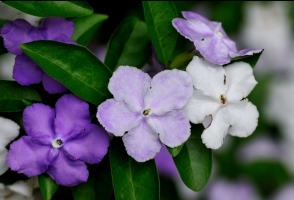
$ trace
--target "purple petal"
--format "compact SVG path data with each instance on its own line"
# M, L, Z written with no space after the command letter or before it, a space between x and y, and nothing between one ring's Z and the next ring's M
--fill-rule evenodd
M64 94L56 103L56 118L54 123L55 125L55 131L57 136L62 137L65 141L75 137L77 134L81 133L86 126L91 123L91 120L89 111L89 107L88 103L87 103L76 96L72 94Z
M233 57L241 56L252 55L256 53L259 53L263 50L261 49L258 50L254 49L242 49L244 50L240 50L236 55L232 54L229 55Z
M69 40L73 34L74 32L74 24L72 21L68 21L63 18L45 18L42 22L38 27L44 38L45 39L50 40L54 40L62 42L66 42L63 40Z
M15 63L13 71L13 77L19 84L24 85L28 85L40 83L42 79L43 73L42 69L30 58L27 55L23 54L21 55L17 55L15 59Z
M88 178L89 174L87 167L84 162L77 160L73 160L68 157L63 151L60 151L57 157L52 165L50 165L47 171L48 174L55 180L57 184L67 186L74 186L82 182L86 182Z
M173 69L175 70L166 70L155 75L151 82L151 88L146 95L144 100L145 106L151 108L153 113L157 115L161 115L165 113L174 109L179 109L183 107L187 103L188 99L192 96L193 90L193 85L191 76L186 72L179 70Z
M43 74L42 82L44 87L44 88L49 94L62 93L66 92L67 90L67 88L61 83L49 76L48 74L44 73Z
M141 123L142 119L141 113L135 112L129 109L127 104L124 102L117 101L113 99L109 99L99 105L97 115L98 120L107 131L112 133L116 136L122 136L128 131L137 126Z
M160 116L153 115L151 116L147 119L147 123L152 127L155 132L159 134L159 139L160 137L161 142L170 147L176 147L182 144L183 143L189 138L190 134L190 124L188 119L182 110L172 110L174 111L169 112L164 115Z
M108 150L109 142L109 136L105 130L101 127L97 125L93 124L91 124L86 127L84 131L75 138L72 140L67 142L63 147L66 152L75 160L80 160L91 164L98 163L101 161L106 154Z
M124 135L122 139L126 148L128 154L132 157L137 161L140 162L144 162L148 160L153 159L158 152L159 152L161 147L161 143L158 137L157 133L156 133L150 128L146 122L142 122L139 126L136 127L131 130L125 135Z
M55 109L43 104L39 103L36 103L31 106L27 107L23 112L23 120L24 128L27 134L36 140L43 144L51 144L51 142L55 137L54 129L54 125Z
M183 10L182 15L183 15L185 19L190 20L197 20L202 22L208 25L209 23L210 25L211 21L199 14L194 12L184 11Z
M42 145L35 140L29 136L24 136L18 140L14 142L10 145L10 149L8 153L6 162L8 166L14 171L18 171L18 173L23 173L29 177L38 175L45 172L48 167L58 154L58 150L54 149L50 146Z
M120 101L124 101L131 106L137 111L140 112L144 107L144 103L143 98L147 90L149 89L150 85L151 79L149 75L134 67L124 66L120 66L113 74L113 75L110 80L108 86L109 91L113 94L115 100Z
M36 27L32 26L26 21L22 19L16 19L16 20L6 23L2 28L0 32L0 37L1 35L4 39L4 45L10 53L17 55L18 55L22 54L22 50L20 49L18 45L22 43L24 43L42 39L42 35L41 35Z

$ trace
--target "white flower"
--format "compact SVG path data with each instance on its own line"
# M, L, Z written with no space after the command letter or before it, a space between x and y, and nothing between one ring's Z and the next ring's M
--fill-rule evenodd
M202 132L202 140L206 147L213 149L217 149L223 144L223 139L228 133L233 136L246 137L253 133L257 125L259 114L256 107L245 98L252 90L257 83L253 75L253 71L249 64L242 62L236 62L224 67L216 65L195 56L188 66L186 71L192 76L194 87L194 91L193 95L185 106L184 111L192 123L202 123L205 117L211 115L212 119L212 123Z
M14 122L9 119L8 119L1 117L0 118L0 175L1 175L6 172L8 168L6 164L6 161L7 149L5 148L7 144L8 144L18 136L20 127Z

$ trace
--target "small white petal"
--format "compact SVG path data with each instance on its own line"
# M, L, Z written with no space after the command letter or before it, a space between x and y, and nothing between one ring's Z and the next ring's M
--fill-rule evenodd
M229 134L233 136L244 137L246 137L252 134L256 128L257 127L259 114L255 105L254 105L250 102L247 101L249 100L244 100L236 103L233 103L229 104L225 107L227 107L228 114L231 127L229 129Z
M7 165L6 164L7 149L3 148L5 147L0 147L0 175L4 174L8 169Z
M217 102L218 100L209 96L205 95L202 91L198 90L194 90L193 96L189 99L187 104L185 105L183 109L185 113L191 122L197 124L203 122L204 118L209 115L214 115L218 109L221 105Z
M227 135L229 126L230 125L228 119L227 111L225 107L223 107L218 110L218 112L212 117L212 121L210 126L204 130L201 136L202 140L202 141L206 146L208 148L214 149L218 149L222 145L224 137Z
M227 90L227 86L228 85L224 84L225 71L222 66L216 65L202 59L196 56L194 56L192 61L191 61L187 67L186 71L192 76L193 83L195 88L203 91L204 94L217 98L220 94L224 94Z
M1 117L0 118L0 147L4 147L8 144L14 139L18 136L19 132L19 125L12 121L12 120Z
M248 96L257 83L253 75L253 71L252 67L248 64L244 62L236 62L224 67L226 75L226 84L227 84L229 88L228 87L227 95L228 101L238 101Z
M25 181L18 181L12 184L13 185L8 185L7 187L12 191L16 193L20 194L27 197L32 197L32 195L34 188L34 182L37 180L35 179L29 179Z

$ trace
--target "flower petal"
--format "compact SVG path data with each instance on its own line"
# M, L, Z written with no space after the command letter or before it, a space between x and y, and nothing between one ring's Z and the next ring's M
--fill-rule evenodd
M66 156L65 152L61 151L60 152L54 162L49 167L47 171L48 174L55 180L57 184L67 186L74 186L82 182L86 182L88 178L89 174L87 167L84 162L77 160L73 160Z
M256 128L257 127L259 114L257 109L256 106L246 100L241 101L236 103L232 103L227 105L228 115L230 120L230 124L231 126L229 129L229 134L235 136L242 137L246 137L252 134Z
M8 166L6 164L7 148L6 150L4 147L0 147L0 175L4 174L8 169Z
M41 24L38 27L39 31L43 34L44 39L50 40L54 40L62 42L66 42L62 39L60 41L60 38L68 38L68 40L70 39L74 32L74 28L75 26L73 22L72 21L68 21L63 18L51 17L52 18L47 18L43 19Z
M17 55L15 59L15 62L13 70L13 77L19 84L24 85L28 85L40 83L42 79L43 73L44 73L40 67L30 58L27 55L23 54L21 55Z
M183 15L185 19L190 20L197 20L203 22L203 23L209 25L207 24L212 23L211 21L199 14L194 12L187 11L183 11L182 14Z
M170 147L176 147L180 145L186 141L189 137L191 132L190 131L190 127L191 127L188 119L182 110L173 110L161 116L152 115L147 119L147 123L152 127L155 132L159 134L159 139L160 137L161 142Z
M55 132L57 136L62 138L65 141L70 140L70 138L73 138L83 131L86 126L91 123L91 120L88 103L84 101L76 96L72 94L64 94L56 103L56 117L54 122L55 126Z
M51 144L52 139L56 138L55 137L54 129L54 125L55 109L43 104L39 103L36 103L24 109L23 114L23 120L24 128L27 134L36 140L40 143L45 144Z
M0 148L3 147L4 147L17 137L19 134L19 130L20 128L18 124L17 124L13 121L12 120L1 117L0 118Z
M194 56L192 61L188 65L186 70L192 77L194 88L200 90L206 95L211 97L217 101L220 101L218 100L221 94L225 94L225 93L227 89L227 85L224 84L225 74L225 70L220 66L210 63L207 61L196 56Z
M8 153L6 161L8 166L14 171L16 171L19 173L23 173L29 177L38 175L45 172L51 163L56 157L58 153L58 149L53 149L51 146L41 145L35 140L29 136L24 136L18 140L14 142L10 145L10 149Z
M106 154L108 150L109 142L109 136L105 130L101 127L95 124L91 124L86 127L84 131L75 138L72 140L67 142L63 147L66 152L75 160L80 160L91 164L98 163L101 161Z
M107 131L112 133L116 136L122 136L128 131L137 126L141 123L143 117L140 113L130 110L128 106L125 102L117 101L113 99L109 99L99 105L97 115L96 115L99 121L102 125Z
M48 74L44 73L43 74L42 81L44 88L49 94L62 93L66 92L67 90L67 89L63 84L49 76Z
M10 53L17 55L18 55L22 54L22 50L20 49L18 45L22 43L24 43L42 39L42 36L36 27L33 26L23 19L16 19L16 20L9 22L4 25L0 31L0 37L1 35L4 39L4 45Z
M202 91L198 90L194 90L193 96L189 99L187 103L184 107L183 109L185 113L191 122L196 124L201 123L202 123L206 116L213 115L215 114L220 107L221 106L219 102L218 102L213 98L204 94L203 93Z
M154 76L151 82L151 89L147 93L144 98L145 106L151 108L153 113L157 115L162 115L174 109L179 109L183 107L191 96L193 92L193 85L192 80L189 74L183 71L175 69L173 70L166 70L161 72Z
M143 98L146 92L150 87L151 78L148 74L134 67L124 66L120 66L113 74L113 75L110 79L108 86L109 91L113 94L115 100L120 101L124 101L131 106L137 111L141 111L143 109L144 103Z
M202 141L206 146L208 148L214 149L218 149L222 145L224 137L227 135L230 124L229 123L228 116L226 108L222 107L224 108L220 108L216 114L212 117L212 121L209 127L204 130L201 136L202 140Z
M147 123L143 121L140 125L134 128L124 135L122 139L126 148L128 154L132 157L137 161L140 162L144 162L148 160L153 159L155 156L160 150L162 144L159 139L157 133L156 133L149 127Z
M234 101L239 101L243 98L247 97L257 83L257 82L254 77L252 67L248 64L244 62L236 62L231 64L224 67L226 75L226 82L228 86L227 97L229 102Z

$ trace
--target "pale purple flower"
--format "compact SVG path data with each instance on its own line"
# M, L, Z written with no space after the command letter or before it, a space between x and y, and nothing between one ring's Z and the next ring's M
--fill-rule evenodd
M263 50L249 49L244 49L240 51L237 50L235 42L230 39L224 31L221 23L217 22L210 21L202 16L196 13L192 12L182 12L185 19L177 18L173 19L172 23L173 25L179 33L188 39L193 42L196 48L201 54L205 58L209 61L215 64L222 65L229 63L231 59L237 57L241 56L250 55L261 52Z
M212 120L211 124L203 132L201 137L203 142L208 148L217 149L222 145L224 138L228 133L233 136L244 137L251 135L257 126L259 114L255 105L250 102L246 98L255 86L257 83L253 75L253 71L250 65L244 62L236 62L224 67L210 63L205 60L195 56L189 64L186 71L192 76L194 87L194 91L193 95L185 106L184 110L190 121L195 124L202 123L206 116L211 116Z
M68 89L59 82L47 75L33 60L23 53L19 46L19 44L25 43L38 40L53 40L67 43L72 44L76 43L70 40L70 39L74 31L74 23L66 20L62 18L44 18L41 24L37 27L31 25L26 21L22 19L18 19L7 23L2 27L0 31L0 36L4 37L4 45L10 53L16 55L14 68L13 71L13 77L19 84L24 85L28 85L40 83L42 81L44 88L47 92L51 94L56 93L60 93L64 92Z
M7 156L7 165L13 170L19 173L23 173L29 177L35 176L44 173L49 174L58 184L68 186L73 186L83 182L87 181L89 174L85 162L92 164L100 162L107 152L109 144L109 136L103 128L95 124L91 124L91 120L89 110L89 106L86 102L71 94L65 94L56 103L55 109L43 104L39 103L34 104L26 108L23 113L23 123L27 136L24 136L10 145L10 149Z
M186 103L191 95L193 90L191 77L186 72L178 70L166 70L155 75L152 80L148 74L134 67L124 66L120 66L114 73L110 80L108 87L109 91L113 94L114 99L109 99L104 102L98 107L97 118L107 131L112 133L116 136L121 136L128 154L138 161L143 162L152 159L160 150L162 143L170 147L175 147L180 145L187 140L190 135L190 127L189 120L181 109Z

